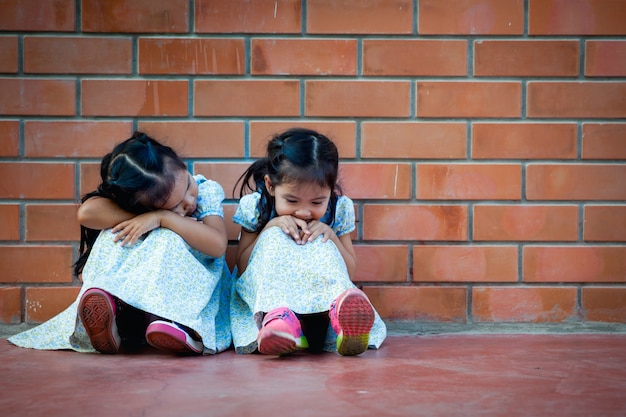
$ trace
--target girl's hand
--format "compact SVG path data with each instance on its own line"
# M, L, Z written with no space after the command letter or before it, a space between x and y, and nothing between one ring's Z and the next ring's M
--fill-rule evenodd
M326 242L330 239L332 239L335 234L332 228L328 225L324 223L317 220L313 220L308 223L308 227L309 233L308 237L304 243L308 242L312 242L321 235L323 236L322 241Z
M289 215L277 216L269 222L266 226L267 227L277 226L286 234L293 238L294 241L299 244L303 244L307 242L308 235L310 235L309 227L306 221Z
M117 234L114 239L115 242L120 242L122 246L129 245L134 245L140 237L153 230L160 227L161 218L158 210L138 215L131 219L122 222L113 227L112 232Z

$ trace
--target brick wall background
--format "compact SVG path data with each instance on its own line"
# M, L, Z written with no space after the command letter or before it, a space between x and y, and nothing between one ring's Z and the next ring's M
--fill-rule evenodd
M269 134L297 125L311 126L333 137L342 155L342 180L346 194L355 200L358 219L354 240L359 260L358 278L383 317L446 322L626 322L626 0L7 0L0 2L0 323L42 322L72 303L81 284L69 269L76 256L79 234L75 213L80 196L96 187L100 157L137 128L176 148L187 160L191 170L221 182L228 195L225 208L233 252L238 230L230 221L237 202L230 192L236 179L254 158L261 155Z

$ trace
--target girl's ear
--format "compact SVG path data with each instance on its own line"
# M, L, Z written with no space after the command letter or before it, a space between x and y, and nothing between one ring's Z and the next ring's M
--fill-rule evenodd
M266 174L264 177L265 186L269 193L273 196L274 194L274 192L270 177Z

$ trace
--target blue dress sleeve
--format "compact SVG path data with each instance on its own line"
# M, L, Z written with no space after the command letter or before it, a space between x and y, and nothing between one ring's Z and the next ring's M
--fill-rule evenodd
M337 202L337 204L333 229L338 237L340 237L355 230L355 218L354 205L352 200L346 196L340 196Z
M196 210L193 214L193 217L199 220L207 216L213 215L223 217L224 215L222 203L225 197L225 194L220 184L214 181L206 179L203 175L195 175L194 178L198 186L198 197Z
M240 225L246 230L251 231L255 230L258 223L260 214L258 207L261 195L258 191L250 194L245 195L240 199L239 204L233 217L233 222Z

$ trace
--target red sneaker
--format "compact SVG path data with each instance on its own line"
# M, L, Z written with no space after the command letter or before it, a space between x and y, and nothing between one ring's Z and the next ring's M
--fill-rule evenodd
M158 349L179 354L200 354L203 350L203 346L202 342L191 337L189 333L174 323L162 320L156 320L148 325L146 332L146 340L152 346Z
M345 291L333 301L329 312L331 325L337 336L337 352L342 355L351 356L361 354L367 350L369 341L369 333L373 325L375 317L373 307L364 293L356 288L352 288Z
M93 347L99 352L112 354L118 352L121 344L121 339L119 335L116 320L116 312L117 314L116 302L112 295L105 291L97 288L92 288L85 291L80 300L78 308L78 314L82 323L85 328Z
M289 308L281 307L272 310L265 315L262 323L262 327L257 336L258 349L260 353L270 355L284 355L292 352L298 349L303 349L308 348L308 341L304 335L298 318Z

